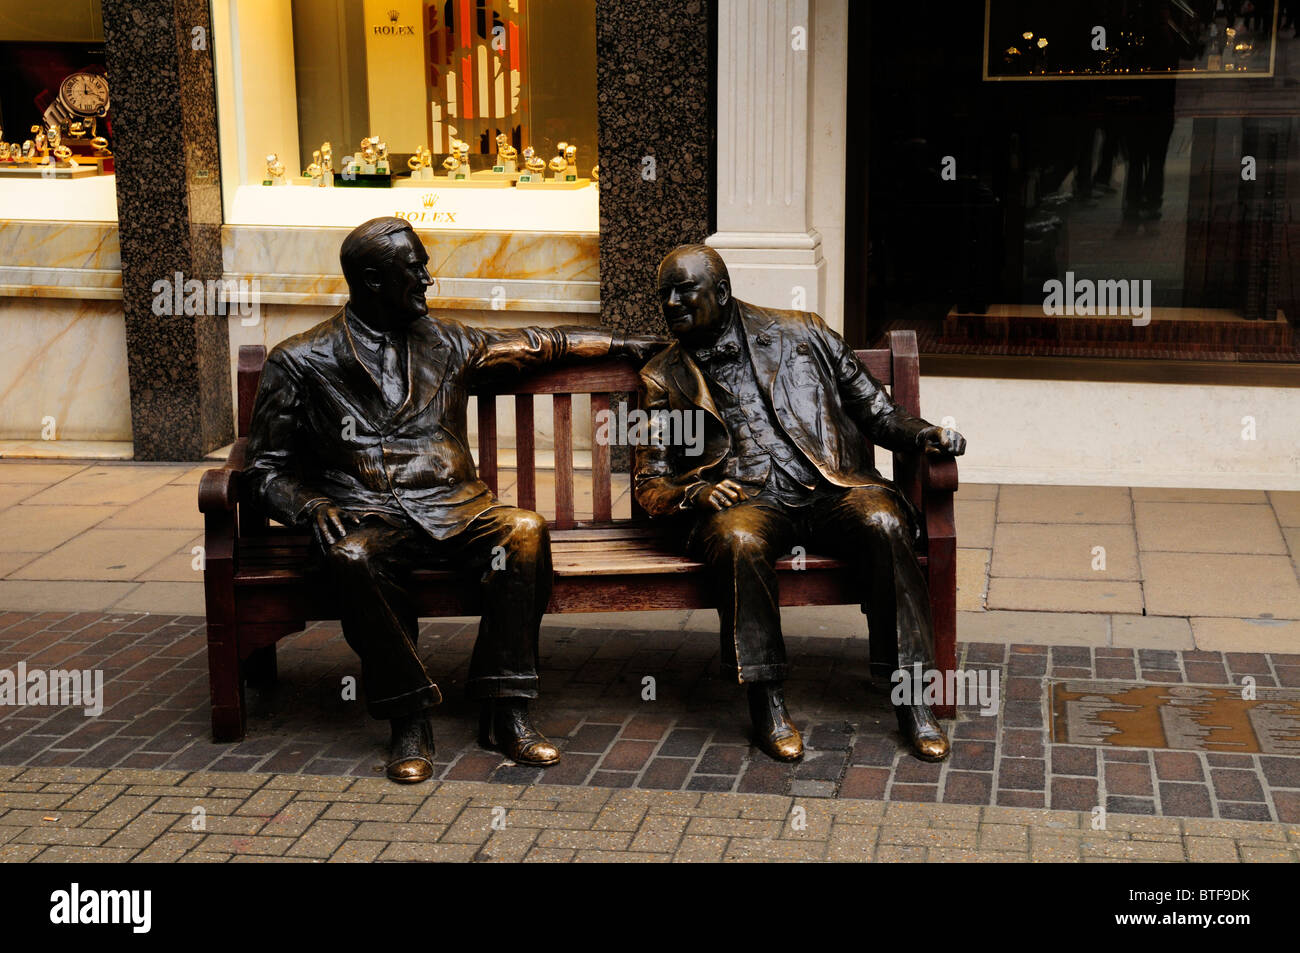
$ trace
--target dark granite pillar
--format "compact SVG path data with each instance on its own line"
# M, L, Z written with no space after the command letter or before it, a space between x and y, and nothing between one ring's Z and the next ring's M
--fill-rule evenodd
M602 323L624 331L666 331L655 295L655 275L660 259L677 244L702 242L713 231L714 161L714 10L702 0L597 0L597 38L598 134L600 175L600 286ZM646 157L653 158L654 179L645 178Z
M196 460L233 439L227 318L210 314L170 316L154 314L155 281L175 279L221 279L221 205L209 6L206 0L103 0L106 58L112 96L116 178L134 449L136 460Z

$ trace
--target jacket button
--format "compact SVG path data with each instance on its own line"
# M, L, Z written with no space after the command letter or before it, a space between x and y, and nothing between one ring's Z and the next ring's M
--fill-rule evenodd
M455 486L457 482L457 478L453 476L447 478L447 486Z

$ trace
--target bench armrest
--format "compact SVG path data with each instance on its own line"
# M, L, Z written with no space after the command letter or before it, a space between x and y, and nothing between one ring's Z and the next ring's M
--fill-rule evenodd
M923 489L926 493L941 492L955 493L958 488L958 472L956 460L952 458L945 458L933 459L927 457L923 460L921 473Z
M198 498L199 511L204 513L233 512L236 508L238 497L238 478L244 467L247 443L246 438L239 438L235 442L224 466L206 471L200 479Z
M234 512L237 502L239 470L226 467L211 469L203 474L199 485L198 498L199 510L203 513Z

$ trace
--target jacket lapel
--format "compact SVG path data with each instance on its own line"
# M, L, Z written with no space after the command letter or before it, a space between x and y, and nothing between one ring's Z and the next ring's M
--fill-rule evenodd
M331 321L324 340L313 350L322 363L322 376L327 380L337 376L336 389L343 392L348 403L352 405L373 425L385 419L386 415L378 385L357 357L354 344L347 327L345 310L340 310Z
M754 310L748 304L738 301L740 322L745 334L752 363L760 385L772 401L774 381L782 366L783 337L780 324L762 312Z
M702 374L694 360L690 357L680 343L674 343L670 355L670 374L679 392L694 406L704 409L722 424L723 419L714 402Z
M425 317L413 323L408 331L407 346L407 377L409 384L407 398L394 414L394 421L402 420L419 415L437 395L448 370L451 353L451 349L440 332L437 322L431 317Z

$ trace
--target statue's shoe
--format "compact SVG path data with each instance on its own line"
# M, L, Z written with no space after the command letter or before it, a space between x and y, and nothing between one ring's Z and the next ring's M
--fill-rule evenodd
M560 760L560 751L533 726L527 708L526 701L521 699L502 699L484 702L480 723L480 742L484 747L498 750L517 763L534 766L551 766Z
M804 756L804 748L800 732L792 723L785 706L782 685L778 682L764 682L749 685L749 704L755 744L776 761L795 762Z
M939 762L947 758L950 752L950 744L945 732L927 705L899 705L895 709L900 731L909 741L917 758L929 762Z
M431 728L425 715L406 721L394 720L392 740L390 746L390 760L386 766L386 776L393 782L405 784L419 783L431 779L433 772L433 758L435 751Z

